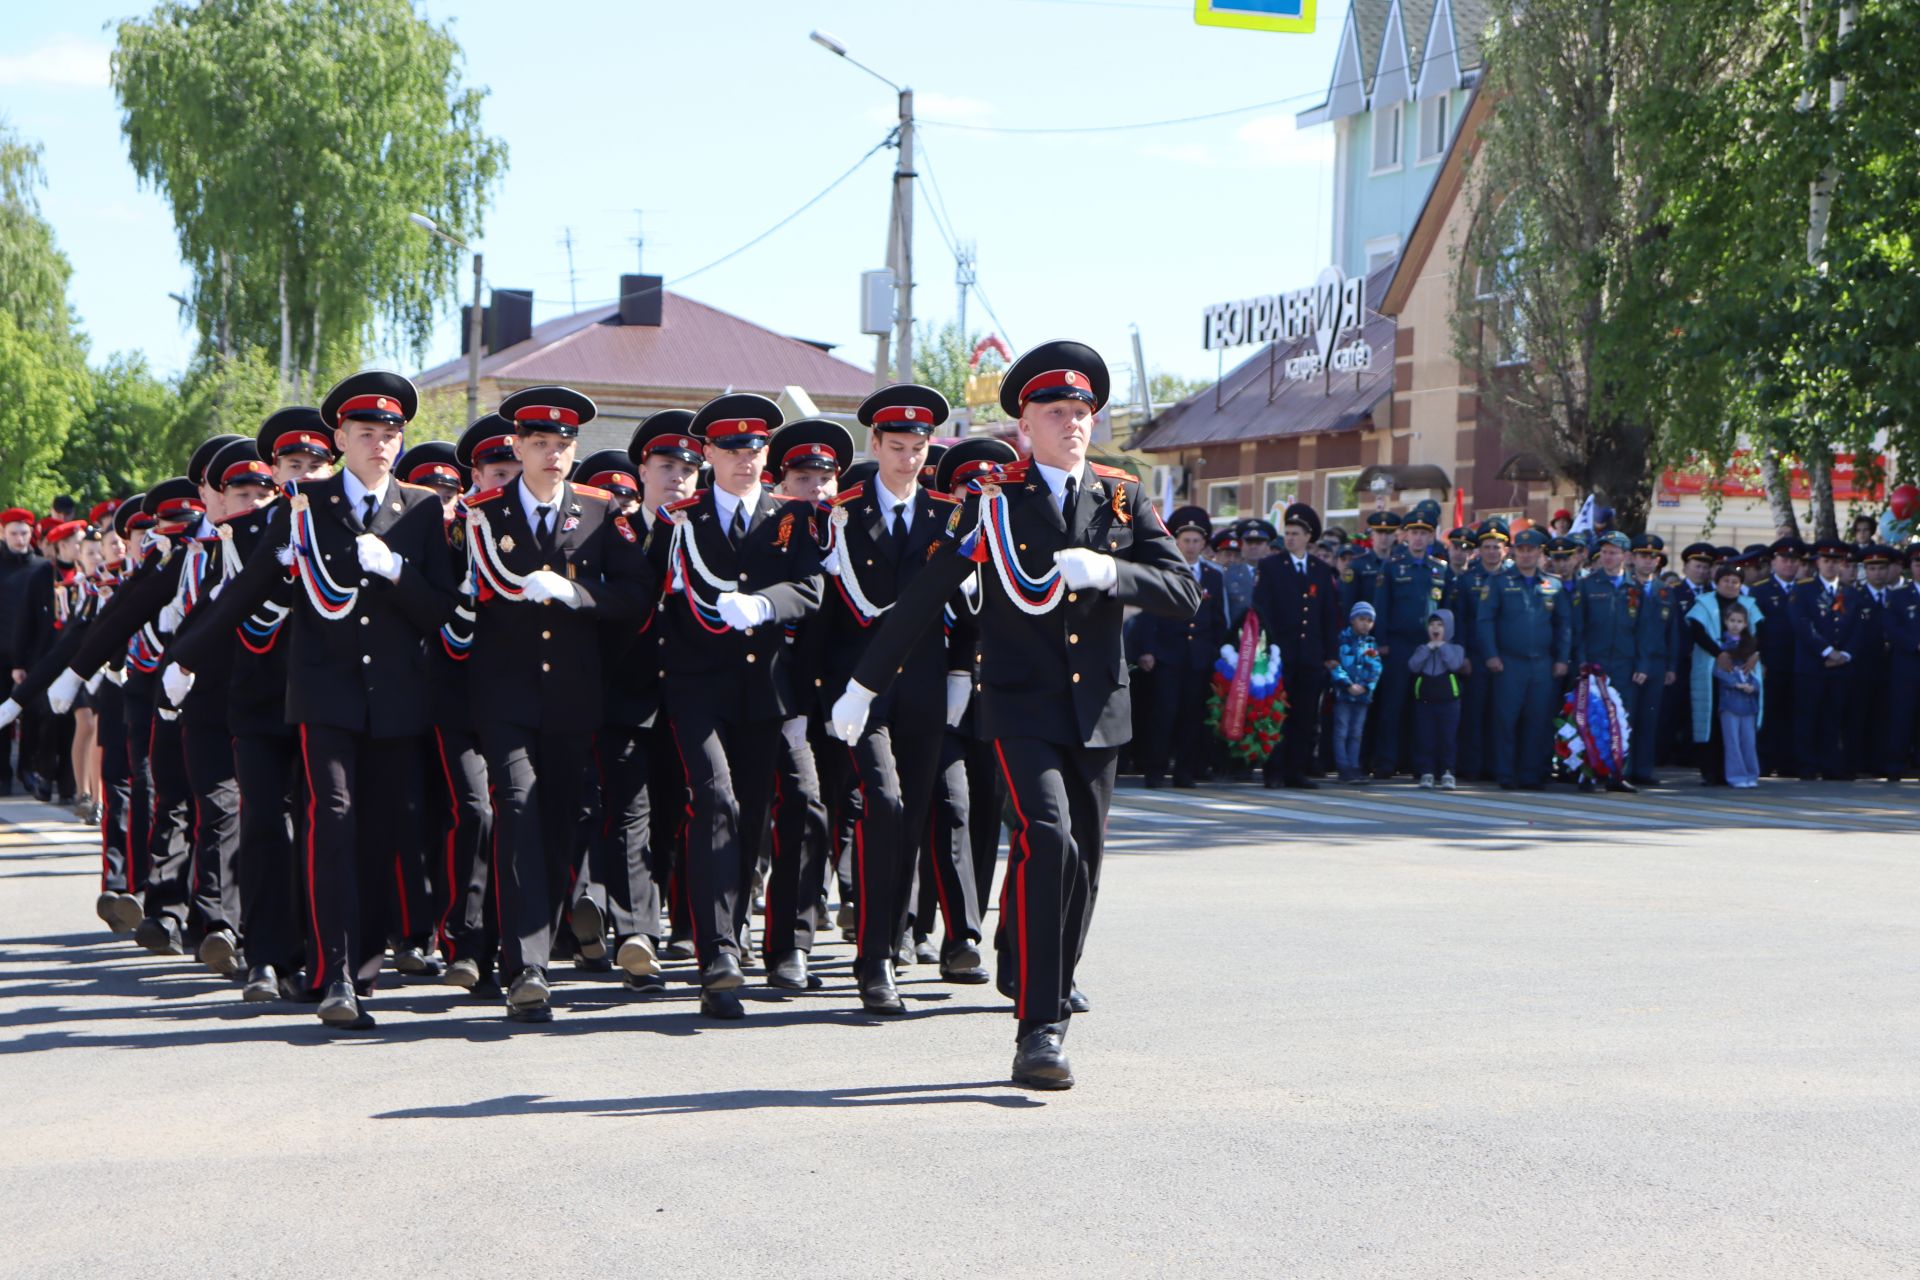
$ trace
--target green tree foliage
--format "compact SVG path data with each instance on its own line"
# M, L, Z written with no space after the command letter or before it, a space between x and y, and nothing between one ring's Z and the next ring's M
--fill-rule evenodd
M915 325L915 352L914 367L916 380L941 392L956 410L967 404L967 380L971 373L991 374L1006 364L994 350L984 353L977 371L971 366L972 350L984 335L977 331L962 335L955 320L936 327L927 322ZM1000 420L1005 416L995 403L976 409L973 419L976 424Z
M67 437L59 470L67 492L88 503L145 490L148 484L171 473L199 438L193 425L184 418L175 386L154 376L143 355L122 353L90 372L91 404Z
M0 116L0 307L19 327L64 336L72 327L65 289L71 272L69 262L56 246L51 226L41 217L36 192L45 182L38 145L25 142Z
M70 430L89 405L89 387L84 364L77 357L69 335L20 327L9 313L0 309L0 423L0 493L6 501L42 511L63 486L56 468Z
M287 393L313 395L328 367L350 366L365 351L381 345L419 359L438 310L455 288L459 252L408 221L413 211L426 213L456 238L473 238L506 160L506 145L481 129L483 90L462 85L462 54L448 30L426 21L407 0L206 0L199 4L168 0L143 19L121 23L111 66L131 162L141 179L159 189L171 204L182 256L192 271L191 310L206 346L225 355L255 347L270 352Z

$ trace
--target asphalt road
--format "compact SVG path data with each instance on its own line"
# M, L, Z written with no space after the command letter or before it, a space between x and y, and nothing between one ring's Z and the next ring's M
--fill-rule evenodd
M753 989L744 1024L702 1023L690 985L643 1003L606 979L561 981L552 1025L509 1029L496 1010L434 985L380 991L374 1032L332 1037L308 1013L250 1006L186 959L150 958L93 921L98 857L87 831L30 802L0 801L0 1275L554 1275L1529 1277L1870 1277L1920 1274L1920 813L1914 787L1769 785L1738 797L1681 788L1641 797L1418 792L1402 787L1296 793L1122 790L1084 984L1095 1003L1067 1041L1081 1084L1069 1094L1034 1095L1007 1085L1013 1024L992 988L950 987L908 971L909 1019L883 1024L860 1014L841 944L825 948L826 990L791 1000Z

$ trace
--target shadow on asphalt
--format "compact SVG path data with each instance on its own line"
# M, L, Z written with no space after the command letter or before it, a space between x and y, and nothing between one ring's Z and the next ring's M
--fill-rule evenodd
M1023 1109L1046 1106L1043 1101L1018 1091L1006 1080L939 1084L817 1089L748 1089L616 1099L554 1099L539 1095L509 1095L462 1104L401 1109L373 1115L372 1119L481 1119L510 1116L589 1115L611 1118L770 1109L798 1109L947 1104L974 1104Z

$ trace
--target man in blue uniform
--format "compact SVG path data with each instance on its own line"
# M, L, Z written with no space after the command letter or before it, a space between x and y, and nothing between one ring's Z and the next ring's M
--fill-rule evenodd
M1473 590L1476 624L1474 657L1481 666L1474 683L1489 683L1492 691L1492 765L1502 789L1543 789L1551 756L1553 713L1560 680L1566 673L1571 643L1569 592L1558 580L1540 569L1548 537L1538 528L1523 531L1513 539L1514 564L1484 577Z
M1633 699L1626 699L1630 715L1637 704L1641 709L1639 741L1629 752L1628 779L1639 786L1657 786L1653 769L1664 753L1662 739L1666 722L1666 706L1676 682L1675 655L1685 650L1679 634L1684 623L1683 612L1677 608L1673 590L1660 575L1667 562L1663 539L1657 534L1644 532L1631 538L1633 577L1642 589L1646 612L1662 624L1660 644L1662 671L1650 674L1645 682L1635 682Z
M1400 771L1412 679L1407 660L1426 637L1426 621L1436 609L1447 608L1458 614L1456 580L1448 563L1431 555L1434 533L1440 514L1437 502L1424 499L1401 521L1406 553L1387 562L1373 603L1379 615L1380 651L1385 667L1378 687L1373 764L1375 777L1385 779Z
M1594 571L1575 582L1572 592L1574 666L1600 665L1626 708L1629 728L1628 779L1609 779L1608 790L1635 790L1634 782L1651 778L1653 737L1657 732L1660 699L1668 666L1668 638L1672 605L1663 588L1656 595L1634 580L1625 567L1632 540L1615 530L1600 538Z
M1481 590L1505 565L1511 537L1506 521L1494 516L1468 532L1474 543L1474 555L1462 571L1457 618L1459 622L1458 638L1470 658L1477 663L1481 654L1476 634L1479 626L1478 607L1486 594ZM1492 773L1493 753L1490 737L1495 731L1496 718L1493 713L1493 686L1483 668L1476 668L1466 681L1463 690L1458 745L1458 774L1461 780L1483 780Z
M1847 765L1841 726L1845 714L1859 614L1858 604L1845 592L1845 573L1851 560L1851 547L1838 540L1824 540L1815 547L1816 576L1796 584L1787 598L1794 637L1793 736L1799 755L1799 775L1804 781L1824 776L1829 780L1850 781L1854 777Z
M1394 557L1401 526L1401 516L1389 511L1375 511L1365 517L1370 546L1354 559L1350 567L1351 577L1342 580L1342 611L1349 614L1353 604L1363 601L1377 605L1379 585L1387 565Z
M1888 755L1891 724L1888 714L1891 671L1891 653L1888 627L1890 589L1894 581L1898 553L1888 546L1873 543L1858 552L1863 578L1845 588L1857 618L1853 644L1848 709L1844 730L1851 773L1895 777L1900 770Z
M1887 591L1885 628L1889 647L1889 679L1885 712L1888 722L1887 759L1889 781L1900 781L1911 765L1916 721L1920 719L1920 542L1905 548L1910 580Z

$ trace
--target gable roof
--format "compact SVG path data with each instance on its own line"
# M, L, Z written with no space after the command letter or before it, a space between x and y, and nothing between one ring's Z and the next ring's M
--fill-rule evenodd
M1395 0L1349 0L1340 45L1327 93L1320 103L1297 114L1296 124L1303 128L1371 108L1382 61L1382 50ZM1481 68L1483 36L1492 14L1492 0L1452 0L1444 6L1437 0L1399 0L1400 17L1410 81L1417 86L1424 69L1422 65L1436 18L1444 11L1451 19L1461 87L1466 87L1475 81ZM1342 103L1345 71L1341 64L1351 35L1359 61L1358 107L1350 97Z
M814 395L865 397L873 388L873 374L799 339L788 337L668 290L662 298L662 321L658 326L621 324L617 304L588 310L537 324L527 340L482 356L481 377L523 383L691 389L717 392L728 387L776 396L787 386L799 386ZM464 355L424 371L414 379L421 388L463 383L468 373Z

